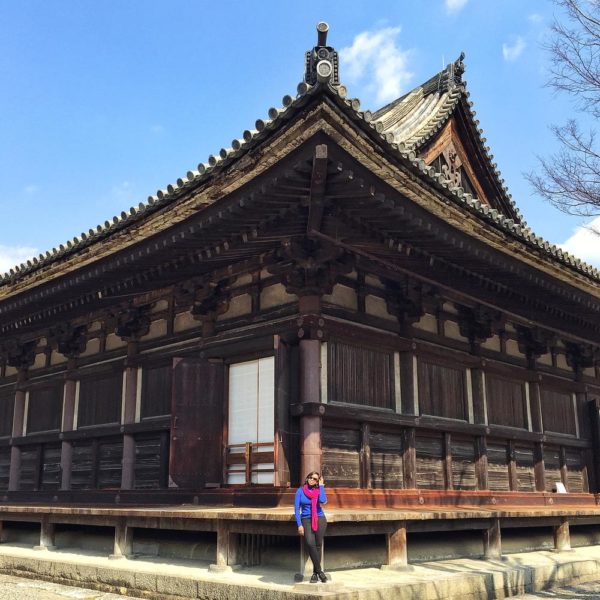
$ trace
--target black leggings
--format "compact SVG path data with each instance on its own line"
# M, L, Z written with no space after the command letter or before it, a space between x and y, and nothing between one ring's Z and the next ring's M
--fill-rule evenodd
M316 532L312 530L310 518L302 519L302 524L304 528L304 541L313 565L313 572L316 573L322 571L321 564L321 557L323 541L327 526L326 516L320 516L318 519L318 528Z

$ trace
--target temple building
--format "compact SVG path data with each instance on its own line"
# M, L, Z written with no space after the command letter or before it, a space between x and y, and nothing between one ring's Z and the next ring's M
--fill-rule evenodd
M532 233L508 192L484 136L466 88L464 55L409 93L374 112L364 111L340 82L337 52L327 43L327 25L318 24L318 44L306 54L304 82L263 120L145 202L0 276L0 520L41 522L41 545L51 545L62 524L92 524L95 507L118 517L116 548L125 553L132 547L131 529L146 526L125 522L127 506L176 505L271 508L292 505L293 491L311 469L324 473L332 508L398 511L398 517L374 518L369 532L387 535L389 563L405 562L411 514L443 507L453 513L434 519L439 531L457 529L457 521L484 532L486 554L500 553L500 527L530 527L536 519L554 531L557 547L568 547L569 525L600 523L597 501L600 482L600 272ZM256 535L247 516L245 529L205 522L206 531L218 533L217 564L228 565L223 532ZM288 512L265 533L294 532ZM60 509L84 505L79 522ZM484 519L459 511L463 507L488 510ZM514 507L527 507L529 516L510 521ZM348 518L340 535L362 526Z

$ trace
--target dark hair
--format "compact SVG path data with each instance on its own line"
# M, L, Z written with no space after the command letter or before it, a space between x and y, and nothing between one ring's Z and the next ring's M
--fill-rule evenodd
M313 471L309 473L308 473L305 479L306 486L307 485L309 485L308 481L309 477L314 476L316 476L317 480L317 482L320 478L320 473L316 472L317 471Z

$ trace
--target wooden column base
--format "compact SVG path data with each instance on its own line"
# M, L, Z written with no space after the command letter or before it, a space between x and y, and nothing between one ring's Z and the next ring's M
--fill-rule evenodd
M68 441L63 441L61 447L61 470L62 474L61 479L61 490L69 490L71 486L72 455L73 451L72 446L72 442Z
M567 518L561 518L561 522L560 525L554 527L553 533L554 541L554 548L556 552L571 551L570 538L570 532L569 523Z
M484 558L489 559L500 559L502 556L500 519L492 519L487 530L484 530L483 535L483 540Z
M393 570L410 570L413 568L408 565L407 550L407 531L406 522L402 521L395 524L395 529L391 532L386 534L386 558L387 562L380 567L384 570L390 569Z
M133 489L134 485L135 477L134 469L135 465L135 440L132 434L124 434L123 439L123 448L122 471L121 489L128 490Z
M55 525L49 522L47 517L44 517L41 522L40 527L40 542L38 546L34 546L34 550L40 551L44 551L51 550L56 548L55 543Z
M222 520L217 520L217 539L216 564L209 565L209 571L221 573L224 572L230 572L239 567L237 563L238 555L239 534L230 532L229 522Z
M115 528L114 549L113 554L109 555L109 559L122 559L132 555L133 541L133 532L132 528L128 526L125 519L120 519Z

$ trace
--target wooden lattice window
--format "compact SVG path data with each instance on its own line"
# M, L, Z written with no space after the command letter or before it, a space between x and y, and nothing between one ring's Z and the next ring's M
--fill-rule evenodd
M525 389L525 383L508 379L494 375L486 374L486 393L488 422L491 424L523 428L527 428L527 413Z
M328 402L338 402L380 408L391 409L395 408L394 381L394 360L393 353L348 344L338 341L330 341L328 345L327 388Z
M456 419L468 421L468 412L466 392L465 371L451 367L422 360L419 360L418 370L419 404L421 414Z
M14 407L15 394L13 390L0 393L0 437L11 436L12 434Z
M78 400L77 423L78 427L115 423L120 423L123 382L122 372L112 372L84 378L80 381Z
M141 419L170 415L171 409L172 369L170 364L142 368L141 412Z
M576 424L576 414L572 394L547 388L541 388L542 418L545 431L574 435L577 433Z
M56 384L48 387L30 389L28 397L27 424L27 434L45 431L59 431L61 426L63 388L61 384Z

